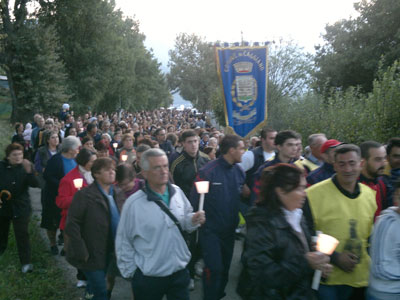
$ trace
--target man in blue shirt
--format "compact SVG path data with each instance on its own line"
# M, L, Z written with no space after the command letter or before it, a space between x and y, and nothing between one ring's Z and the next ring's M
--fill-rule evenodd
M203 167L199 172L195 181L210 181L209 193L205 195L204 205L204 209L207 219L204 225L200 230L199 238L205 265L203 275L203 281L204 299L211 300L221 299L225 295L224 291L228 281L229 270L233 253L235 238L235 230L239 222L239 206L240 196L245 179L245 172L236 164L241 162L241 158L244 152L244 144L240 137L233 135L227 135L222 140L220 146L221 156L216 160L210 162ZM199 196L193 187L191 194L191 199L194 210L197 210L199 203Z

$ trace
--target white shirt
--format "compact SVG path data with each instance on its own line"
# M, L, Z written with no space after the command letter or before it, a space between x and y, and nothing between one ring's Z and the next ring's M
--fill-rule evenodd
M242 169L246 172L254 166L254 155L253 151L247 151L243 154L242 158L242 162L240 163L239 164ZM272 158L275 156L275 152L274 151L270 152L263 151L264 158L264 162L271 158Z

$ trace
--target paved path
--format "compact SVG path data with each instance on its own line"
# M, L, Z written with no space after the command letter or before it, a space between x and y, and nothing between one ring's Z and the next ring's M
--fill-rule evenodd
M226 289L226 294L225 300L240 300L240 298L235 291L240 270L240 265L239 263L242 246L242 242L237 240L235 247L228 285ZM119 277L117 277L111 300L132 300L131 291L129 282ZM65 270L66 275L71 285L76 286L76 269L67 263L64 257L58 255L55 258L61 268ZM42 209L40 199L40 189L35 188L31 188L30 193L34 215L41 217L41 211ZM202 300L202 284L200 279L195 279L195 290L190 293L190 300ZM41 229L42 236L47 245L49 246L47 237L45 231ZM83 299L78 297L76 300ZM59 247L60 252L62 247ZM82 296L83 294L83 288L82 290ZM71 300L75 300L72 297Z

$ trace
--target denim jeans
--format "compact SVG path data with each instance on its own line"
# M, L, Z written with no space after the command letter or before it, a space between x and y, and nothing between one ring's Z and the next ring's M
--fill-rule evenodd
M318 291L318 299L323 300L347 300L351 297L353 290L354 289L350 286L344 285L327 285L321 284Z
M84 273L87 279L86 293L88 293L93 295L95 296L91 299L94 300L108 300L107 294L106 277L106 271L104 270L89 271L83 270Z

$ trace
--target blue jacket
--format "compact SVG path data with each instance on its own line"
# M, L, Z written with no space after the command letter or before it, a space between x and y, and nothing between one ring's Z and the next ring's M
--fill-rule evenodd
M210 162L200 169L196 177L196 181L210 181L209 193L205 195L204 205L204 209L206 216L206 223L199 229L205 231L209 230L220 235L226 235L233 234L239 222L239 204L242 187L245 181L245 173L237 164L231 165L222 156L216 160ZM193 186L190 199L194 211L198 211L199 201L199 195L196 190L195 186Z
M327 163L323 163L323 165L311 172L306 178L308 185L312 185L322 181L330 178L336 173L333 167L333 165Z

